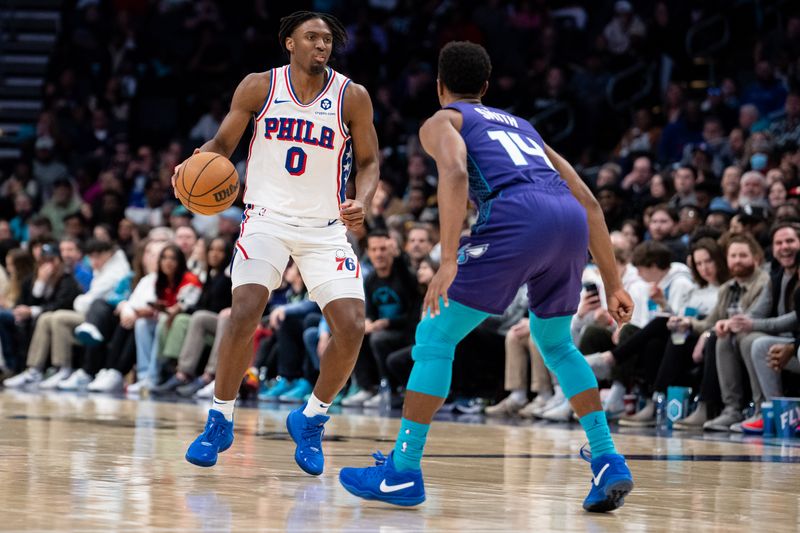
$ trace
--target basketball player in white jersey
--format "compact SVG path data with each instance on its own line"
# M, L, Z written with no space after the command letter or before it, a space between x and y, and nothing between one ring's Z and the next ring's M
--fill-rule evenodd
M231 268L233 298L231 315L221 342L214 397L204 432L190 445L185 459L199 466L214 466L218 455L233 443L233 406L243 376L251 360L253 336L271 292L278 287L290 256L297 263L311 298L317 302L331 328L332 338L321 359L319 378L308 402L287 417L287 429L296 443L295 461L307 474L321 475L325 463L320 442L328 408L351 374L364 336L365 303L359 262L346 238L346 231L361 226L379 178L377 135L373 123L373 108L367 90L326 65L334 47L343 45L347 34L339 21L331 15L302 11L281 19L279 41L291 59L289 65L246 76L234 93L230 109L214 138L197 150L215 152L230 158L252 116L255 122L249 153L244 194L245 210ZM354 161L357 168L355 199L345 199L345 185Z

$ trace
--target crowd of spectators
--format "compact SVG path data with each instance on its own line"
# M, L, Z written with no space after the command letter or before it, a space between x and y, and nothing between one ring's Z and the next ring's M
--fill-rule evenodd
M438 267L437 171L418 144L417 128L438 106L435 87L437 50L450 39L470 40L487 46L494 68L485 103L532 120L548 143L568 156L595 192L611 232L620 273L637 306L632 324L618 329L605 310L603 284L593 265L587 265L580 306L572 324L575 339L605 387L605 409L623 425L653 425L660 396L672 385L690 385L699 396L698 408L683 426L723 430L760 427L760 401L784 393L781 370L800 372L794 340L799 327L795 311L800 215L800 14L785 6L773 9L748 2L671 3L651 0L590 2L526 0L452 1L371 0L367 2L315 0L284 7L265 0L229 3L211 0L78 0L63 10L64 23L43 93L44 108L37 123L19 134L24 156L4 169L0 189L0 366L9 386L209 396L213 383L220 334L230 313L230 280L225 272L242 215L241 200L218 216L194 216L174 200L170 180L174 166L216 132L236 84L246 73L285 63L276 39L279 17L301 7L335 13L348 28L349 44L334 53L333 65L370 90L381 149L381 179L363 231L349 234L365 274L367 335L343 405L377 407L389 397L398 403L411 366L410 347L425 287ZM476 396L498 401L486 414L570 420L570 407L528 335L524 289L513 305L464 339L457 352L451 405L467 413L482 410ZM330 333L317 305L309 300L298 268L289 265L282 288L272 296L255 339L253 367L261 370L263 400L300 401L311 392ZM692 24L722 19L732 37L699 62L685 36ZM626 395L636 392L642 399L636 413L624 414ZM231 157L245 179L246 142Z

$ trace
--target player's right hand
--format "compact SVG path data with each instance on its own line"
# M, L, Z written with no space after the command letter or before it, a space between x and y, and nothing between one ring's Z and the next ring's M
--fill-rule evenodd
M171 178L171 182L174 196L178 198L176 187L176 178L180 171L181 167L185 164L188 158L181 163L175 166L173 174ZM200 153L200 148L195 148L192 154L193 155Z
M623 288L615 289L607 298L608 312L612 317L620 326L630 321L633 313L634 305L630 296Z
M442 263L439 269L430 281L423 303L423 318L429 313L432 319L440 313L439 299L442 298L445 307L449 306L449 302L447 292L456 277L457 271L457 264L454 260L453 262Z

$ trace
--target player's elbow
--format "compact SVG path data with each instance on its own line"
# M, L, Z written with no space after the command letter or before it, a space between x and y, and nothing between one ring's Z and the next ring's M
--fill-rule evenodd
M444 180L453 183L467 183L468 174L466 165L459 161L454 161L447 164L440 164L439 166L440 182L444 177Z

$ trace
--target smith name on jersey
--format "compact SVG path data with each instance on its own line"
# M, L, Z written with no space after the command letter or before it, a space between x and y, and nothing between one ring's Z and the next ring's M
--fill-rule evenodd
M352 141L342 115L345 91L351 80L331 68L327 68L325 88L309 103L303 105L294 93L290 79L290 66L272 69L269 92L262 109L255 118L254 134L250 144L244 198L246 204L263 207L285 216L319 219L338 219L340 205L345 199L345 188L352 166Z

